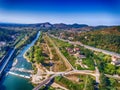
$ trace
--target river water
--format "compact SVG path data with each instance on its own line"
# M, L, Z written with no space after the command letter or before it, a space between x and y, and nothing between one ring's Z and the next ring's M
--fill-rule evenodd
M32 90L33 89L33 85L31 84L30 79L25 79L25 78L14 75L8 73L3 79L1 83L0 84L0 90ZM31 63L28 62L23 56L26 51L32 46L33 46L36 41L39 37L40 35L40 30L37 34L36 38L32 41L33 42L29 44L24 47L21 51L16 58L17 60L17 62L15 66L12 66L15 68L28 70L32 70L32 67ZM22 75L29 76L30 76L30 73L24 72L13 70L11 72Z

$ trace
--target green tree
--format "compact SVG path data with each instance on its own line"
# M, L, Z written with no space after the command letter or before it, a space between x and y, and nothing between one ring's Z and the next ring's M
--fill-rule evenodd
M100 76L100 90L107 90L107 86L109 85L109 82L106 76L102 73Z
M105 72L109 74L115 74L116 70L115 66L109 63L108 62L105 66Z

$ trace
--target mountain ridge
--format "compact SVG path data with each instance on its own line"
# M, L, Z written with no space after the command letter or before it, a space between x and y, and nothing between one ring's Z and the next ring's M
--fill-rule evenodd
M70 24L60 23L52 24L48 22L44 22L46 23L42 23L28 24L24 24L10 23L0 23L0 27L33 27L41 29L52 29L50 28L55 29L69 29L67 30L74 28L76 29L81 28L86 28L90 27L94 29L96 29L107 28L111 26L98 25L100 26L90 26L86 24L76 24L78 23Z

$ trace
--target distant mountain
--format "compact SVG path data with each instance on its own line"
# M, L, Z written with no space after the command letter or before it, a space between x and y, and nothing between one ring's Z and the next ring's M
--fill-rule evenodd
M48 22L44 23L40 23L34 24L28 24L28 26L40 28L50 28L54 26Z
M60 29L69 29L70 28L69 25L62 23L58 24L53 24L53 28Z
M99 26L95 26L94 29L96 30L108 28L113 26L105 26L101 25Z
M88 25L84 24L71 24L73 25L69 25L73 28L79 28L88 27Z
M59 24L54 24L53 27L57 29L66 29L75 28L79 28L88 27L88 25L84 24L67 24L61 23Z
M0 23L0 27L32 27L40 29L67 29L65 30L74 29L80 29L78 28L87 29L85 28L89 29L88 28L95 30L96 29L101 29L108 28L108 26L94 26L96 27L92 26L89 26L85 24L76 24L78 23L72 24L66 24L62 23L56 24L52 24L48 22L44 23L40 23L32 24L22 24L8 23Z
M16 27L23 26L21 27L25 26L29 26L26 24L22 24L10 23L0 23L0 27Z

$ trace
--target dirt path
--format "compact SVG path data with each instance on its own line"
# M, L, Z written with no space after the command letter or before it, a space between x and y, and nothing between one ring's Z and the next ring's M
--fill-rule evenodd
M56 51L57 54L58 52L58 54L63 60L67 68L68 68L67 71L71 71L69 70L74 69L73 67L66 58L60 51L58 47L56 46L52 40L52 38L51 40L49 36L47 36L47 37L51 43L54 47Z
M52 85L52 87L56 88L60 88L64 90L70 90L54 82Z
M51 49L48 44L46 41L46 43L47 47L50 54L49 55L50 59L53 59L53 55ZM44 39L45 41L45 38Z
M86 77L84 89L82 90L86 90L87 81L88 75Z

